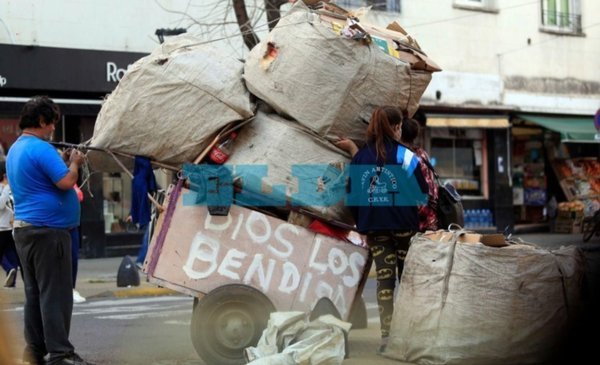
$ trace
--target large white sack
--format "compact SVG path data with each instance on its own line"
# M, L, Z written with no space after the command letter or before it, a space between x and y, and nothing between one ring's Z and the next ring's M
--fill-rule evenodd
M292 169L294 165L313 165L316 176L328 176L327 183L345 189L345 174L341 171L350 160L349 156L331 143L320 138L296 123L285 119L275 114L268 114L259 110L254 121L242 128L235 141L233 153L227 163L235 166L242 165L267 166L267 176L262 179L262 187L249 187L243 184L243 189L247 189L254 193L270 195L274 186L282 186L285 190L285 197L290 203L294 194L298 192L299 178L293 174ZM344 206L343 198L333 206L328 204L328 189L318 196L318 204L312 204L302 199L293 200L295 204L324 217L343 222L351 222L350 210ZM260 176L260 171L256 170L253 176Z
M568 327L570 307L577 306L582 275L581 256L578 250L563 250L556 254L530 245L515 245L499 248L486 246L480 243L471 244L461 243L454 239L439 241L439 233L417 234L412 240L406 259L399 291L395 301L390 340L384 356L419 364L487 364L532 364L547 361L559 347L561 339Z
M365 45L358 41L343 38L332 30L331 25L321 21L319 16L299 2L279 21L277 25L248 55L244 69L244 78L250 92L264 100L280 114L288 116L326 138L346 137L363 142L368 121L374 107L382 105L394 105L408 111L411 117L416 111L421 97L431 78L431 72L412 70L409 63L386 54L374 44ZM269 52L270 44L276 48L276 56Z
M246 119L252 116L254 108L242 79L242 62L232 57L213 44L201 44L198 40L186 34L168 39L148 56L139 60L130 67L116 88L104 102L96 122L91 143L93 147L101 147L135 155L142 155L160 161L176 164L194 160L222 127L233 121Z

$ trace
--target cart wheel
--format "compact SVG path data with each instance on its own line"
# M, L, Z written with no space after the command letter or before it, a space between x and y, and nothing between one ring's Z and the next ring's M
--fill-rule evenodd
M350 315L349 320L352 324L352 329L364 329L368 327L367 313L366 306L365 302L362 296L359 296L356 300L352 308Z
M257 344L263 331L267 325L269 314L275 310L274 306L266 296L254 288L242 285L233 284L223 286L215 289L199 300L195 300L191 323L191 337L194 348L200 357L209 365L232 365L245 364L244 349Z

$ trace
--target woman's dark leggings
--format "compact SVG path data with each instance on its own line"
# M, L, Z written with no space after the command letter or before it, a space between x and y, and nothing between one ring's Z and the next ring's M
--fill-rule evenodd
M415 232L409 231L376 231L367 234L367 243L371 251L376 270L377 278L377 299L379 310L381 331L382 337L388 337L390 330L394 306L394 291L396 284L396 277L400 280L404 266L404 262L409 246L411 238Z

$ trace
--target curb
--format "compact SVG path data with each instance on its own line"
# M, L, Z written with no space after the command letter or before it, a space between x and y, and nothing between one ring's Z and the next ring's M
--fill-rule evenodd
M98 294L88 296L87 299L102 298L123 298L141 297L162 296L173 295L177 295L182 294L171 289L163 288L159 288L144 287L140 288L128 288L108 291L102 292Z

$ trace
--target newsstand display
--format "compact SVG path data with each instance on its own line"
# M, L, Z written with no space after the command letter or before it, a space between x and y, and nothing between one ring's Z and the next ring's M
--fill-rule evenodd
M554 232L569 233L581 233L581 227L583 219L591 216L600 209L600 162L598 157L570 157L566 147L561 147L551 164L566 198L567 202L559 203L557 218L554 227Z

